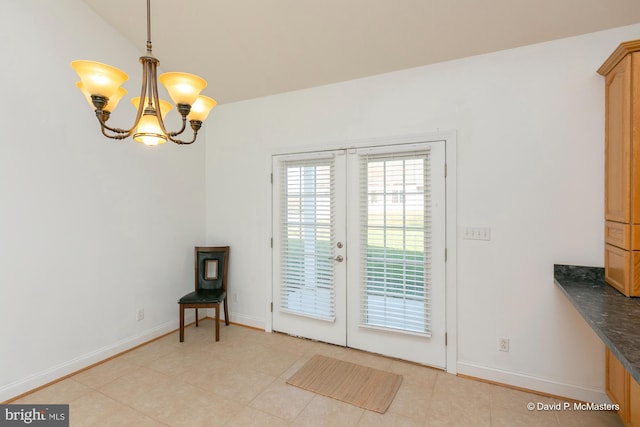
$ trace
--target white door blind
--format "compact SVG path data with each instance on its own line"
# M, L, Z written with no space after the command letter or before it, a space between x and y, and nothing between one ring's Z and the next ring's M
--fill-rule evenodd
M330 321L335 321L334 263L331 259L334 236L332 224L334 217L334 162L333 158L310 160L283 160L281 164L280 200L281 236L280 271L281 289L279 303L280 311Z
M360 207L361 247L360 326L389 329L428 336L432 335L430 317L431 309L431 242L429 155L429 150L411 153L383 154L362 154L360 158Z

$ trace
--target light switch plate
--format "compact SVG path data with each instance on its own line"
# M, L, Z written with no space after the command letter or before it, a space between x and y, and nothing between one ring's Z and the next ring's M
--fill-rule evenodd
M463 239L470 240L478 240L491 241L491 228L485 227L465 227L463 231Z

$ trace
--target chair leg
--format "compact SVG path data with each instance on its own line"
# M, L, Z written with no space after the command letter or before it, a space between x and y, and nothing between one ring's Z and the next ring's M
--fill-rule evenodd
M216 304L215 309L216 312L215 317L215 326L216 342L219 341L219 331L220 325L219 327L220 313L220 305L218 304Z
M179 337L179 341L182 342L184 341L184 307L181 303L180 305L180 321L179 330L180 328Z
M225 325L227 325L228 326L230 321L229 320L228 308L227 297L225 297L223 302L224 306L225 321Z
M198 310L199 309L195 308L195 326L198 327Z

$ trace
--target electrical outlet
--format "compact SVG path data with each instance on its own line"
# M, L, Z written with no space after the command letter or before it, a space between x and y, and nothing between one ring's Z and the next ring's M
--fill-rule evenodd
M139 308L136 313L136 317L137 321L142 321L144 318L144 310L143 308Z
M499 338L498 343L498 350L502 352L509 352L509 339L507 338Z

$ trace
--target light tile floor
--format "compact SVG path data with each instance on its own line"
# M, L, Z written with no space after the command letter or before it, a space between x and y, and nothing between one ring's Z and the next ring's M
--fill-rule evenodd
M22 398L11 403L70 403L70 426L142 427L147 426L223 426L227 427L246 426L274 427L285 426L386 426L622 426L619 416L612 412L529 411L526 403L554 403L553 399L459 377L436 370L359 351L278 334L271 334L233 325L221 327L221 341L215 342L212 320L205 320L198 328L190 327L185 330L185 342L180 344L176 332ZM379 414L287 385L285 381L314 354L321 354L402 374L404 381L386 414Z

